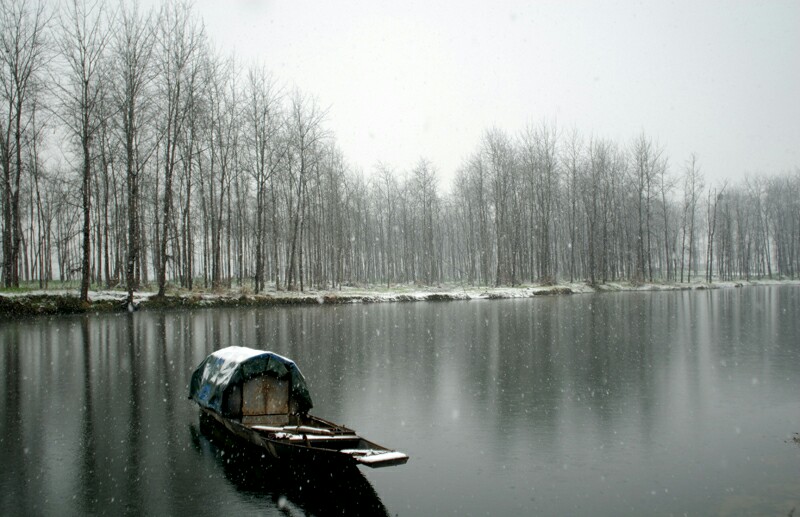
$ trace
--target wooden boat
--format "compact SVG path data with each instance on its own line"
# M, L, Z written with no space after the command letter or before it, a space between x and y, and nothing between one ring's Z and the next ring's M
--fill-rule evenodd
M404 464L409 460L406 454L382 446L361 437L351 429L308 414L312 404L305 380L296 364L291 360L274 353L234 346L219 350L209 355L198 367L192 375L189 398L196 401L205 415L215 420L235 436L264 449L276 459L319 464L335 463L360 464L375 468Z
M240 439L213 418L201 412L198 424L192 423L190 429L194 449L208 460L213 461L231 486L248 497L259 496L274 503L283 514L300 515L365 515L386 517L390 515L374 488L356 465L338 465L333 470L329 466L276 460L259 447Z

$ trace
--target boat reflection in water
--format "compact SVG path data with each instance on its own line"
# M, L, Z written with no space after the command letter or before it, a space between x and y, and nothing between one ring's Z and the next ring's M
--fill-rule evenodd
M299 510L303 514L328 515L332 514L389 516L388 512L372 486L356 466L345 463L334 470L329 467L317 468L312 464L277 461L262 449L233 435L212 417L201 412L199 422L190 426L192 442L198 453L213 459L221 467L225 477L238 491L250 495L263 496L265 500L271 501L279 510L293 514Z

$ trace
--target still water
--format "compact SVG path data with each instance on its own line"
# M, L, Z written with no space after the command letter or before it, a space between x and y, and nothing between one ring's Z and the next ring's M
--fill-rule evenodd
M0 323L0 515L146 514L151 515L322 515L340 511L400 515L787 515L800 504L800 446L792 439L800 430L800 287L782 286L688 292L598 294L510 300L186 311L29 319ZM289 472L286 467L241 454L200 427L197 407L186 398L192 369L211 351L230 344L269 349L295 359L307 379L315 405L314 414L350 426L368 438L411 455L408 465L340 473Z

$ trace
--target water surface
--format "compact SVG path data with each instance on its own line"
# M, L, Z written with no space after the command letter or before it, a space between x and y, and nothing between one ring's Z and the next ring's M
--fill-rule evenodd
M800 448L791 438L800 431L800 295L798 287L782 286L688 292L598 294L506 300L252 309L225 309L27 319L0 323L0 515L148 514L152 515L285 514L326 514L328 510L399 515L517 515L521 514L662 515L786 515L800 504ZM247 345L271 350L295 359L307 379L315 405L313 413L356 429L367 438L408 453L412 460L400 467L339 473L296 472L216 439L200 427L197 407L186 399L190 373L209 352L228 345Z

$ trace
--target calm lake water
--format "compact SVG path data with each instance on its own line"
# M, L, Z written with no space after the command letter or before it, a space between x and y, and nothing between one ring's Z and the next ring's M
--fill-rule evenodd
M323 515L340 511L400 515L788 515L795 506L800 513L800 447L792 438L800 429L800 287L782 286L688 292L599 294L512 300L219 310L44 318L0 322L0 515L146 514L151 515ZM199 424L198 409L187 397L189 375L209 352L228 345L245 345L271 350L295 359L307 379L315 405L312 413L354 428L368 438L411 455L408 465L331 474L295 472L222 443Z

